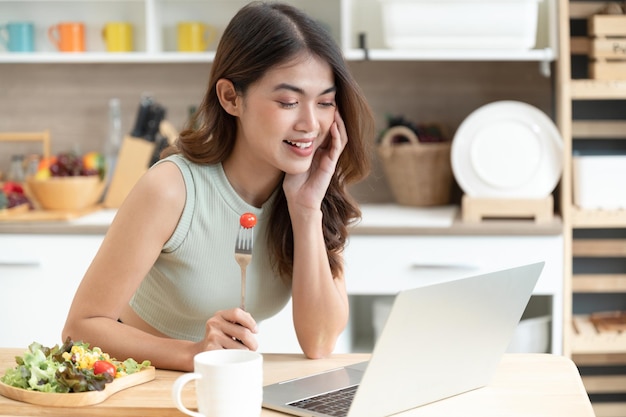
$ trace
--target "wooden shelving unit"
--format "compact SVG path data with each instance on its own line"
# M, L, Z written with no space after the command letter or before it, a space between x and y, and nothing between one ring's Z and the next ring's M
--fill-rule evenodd
M581 67L576 67L576 78L571 77L575 66L585 61L580 55L589 56L592 44L588 36L579 32L589 17L603 12L609 2L559 0L559 50L556 65L556 120L564 139L564 170L561 185L561 206L564 228L564 306L565 332L563 336L564 353L572 358L581 370L585 386L592 399L594 410L598 417L626 416L626 376L620 371L626 363L626 332L599 330L590 320L588 314L579 314L574 295L600 297L613 296L626 293L626 271L579 271L575 265L577 260L597 262L626 257L626 238L604 238L607 231L618 232L626 227L626 210L584 210L574 205L572 159L579 140L599 150L609 141L626 140L626 117L621 120L602 120L597 117L581 117L583 111L573 112L577 102L626 100L626 80L600 80L587 78L577 78ZM585 232L596 237L583 239L580 232ZM594 370L586 375L586 370Z

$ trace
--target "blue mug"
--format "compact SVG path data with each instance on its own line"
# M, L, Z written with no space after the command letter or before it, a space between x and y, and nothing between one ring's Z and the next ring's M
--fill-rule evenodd
M2 43L5 49L10 52L33 52L35 49L34 45L35 41L34 24L30 22L10 22L0 26L0 43Z

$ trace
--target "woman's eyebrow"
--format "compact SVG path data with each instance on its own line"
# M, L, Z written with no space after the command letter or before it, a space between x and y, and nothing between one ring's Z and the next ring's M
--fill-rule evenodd
M288 90L303 95L306 93L303 89L293 85L286 83L282 83L277 85L274 89L274 91L283 90ZM320 93L319 95L321 96L330 93L334 92L338 89L333 85Z

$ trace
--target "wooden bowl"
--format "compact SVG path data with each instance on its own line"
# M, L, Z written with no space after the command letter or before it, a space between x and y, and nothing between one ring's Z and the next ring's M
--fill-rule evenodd
M31 178L27 179L27 188L29 192L43 210L80 210L95 205L99 200L104 190L105 182L97 175L89 176L53 177L46 179L39 179Z

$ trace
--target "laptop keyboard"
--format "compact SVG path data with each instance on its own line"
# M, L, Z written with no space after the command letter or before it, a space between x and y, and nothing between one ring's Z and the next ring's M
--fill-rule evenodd
M290 403L287 405L335 417L346 417L351 404L357 389L358 385L357 385L326 393L305 399Z

